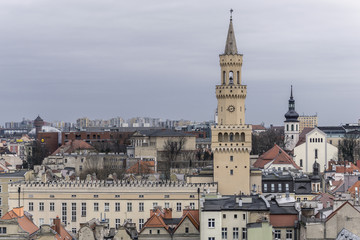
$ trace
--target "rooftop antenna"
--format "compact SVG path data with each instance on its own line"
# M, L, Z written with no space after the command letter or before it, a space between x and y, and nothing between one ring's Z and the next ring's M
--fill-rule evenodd
M233 9L230 9L230 20L232 20L232 17Z

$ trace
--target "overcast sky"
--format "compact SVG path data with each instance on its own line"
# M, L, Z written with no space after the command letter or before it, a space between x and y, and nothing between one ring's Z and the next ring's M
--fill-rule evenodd
M290 91L290 85L294 86L296 109L299 114L319 114L319 125L333 125L356 122L360 117L360 1L304 0L236 0L232 1L186 0L141 0L137 1L113 0L1 0L0 5L0 93L2 109L0 116L0 125L7 121L20 121L23 117L33 119L39 114L46 121L62 120L74 122L77 118L86 116L92 119L107 119L117 116L125 118L144 116L173 119L212 120L216 108L215 85L220 83L219 54L223 53L229 21L229 9L234 8L233 20L238 50L244 57L242 74L243 84L247 85L248 91L246 102L246 122L254 124L264 123L279 125L283 123Z

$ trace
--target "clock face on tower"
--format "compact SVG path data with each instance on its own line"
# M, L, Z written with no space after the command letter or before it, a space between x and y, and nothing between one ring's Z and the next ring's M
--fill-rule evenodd
M227 109L229 112L234 112L235 111L235 107L233 105L229 105Z

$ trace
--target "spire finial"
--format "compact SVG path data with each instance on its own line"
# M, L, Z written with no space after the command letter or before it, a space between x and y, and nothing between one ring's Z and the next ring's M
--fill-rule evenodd
M232 20L232 17L233 9L230 9L230 20Z
M293 96L293 86L291 84L291 95L290 97L292 100Z

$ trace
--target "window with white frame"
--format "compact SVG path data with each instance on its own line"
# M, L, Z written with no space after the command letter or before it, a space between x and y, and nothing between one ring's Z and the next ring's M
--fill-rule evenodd
M120 202L116 202L115 205L115 210L116 212L120 212Z
M280 182L278 185L278 192L282 192L282 184Z
M289 184L287 182L285 185L285 190L288 191L289 191Z
M5 227L0 227L0 234L7 234L7 228Z
M227 239L227 228L225 227L223 228L222 229L222 239Z
M264 186L264 192L267 192L268 191L267 186L267 184L262 185Z
M105 212L109 212L110 207L109 203L104 203L104 210Z
M177 206L176 208L178 212L182 211L182 209L181 202L179 202L178 201Z
M72 213L71 220L72 222L76 222L76 214L77 210L76 207L76 203L72 203Z
M293 231L291 230L286 230L286 240L292 240L293 236Z
M99 203L95 202L93 206L95 206L93 208L94 212L100 211L99 210Z
M165 202L165 208L170 208L170 206L169 202Z
M39 218L39 226L43 225L45 223L44 218Z
M34 203L33 202L29 202L28 205L28 209L29 211L33 211L34 207Z
M54 202L50 202L50 209L48 210L52 211L55 211L55 203Z
M87 202L82 202L81 215L82 217L86 217L87 208L86 203Z
M274 233L274 238L277 239L281 239L281 230L275 230Z
M118 229L119 229L119 228L121 224L121 223L120 219L115 219L115 228Z
M139 219L139 231L143 228L144 224L144 219Z
M62 203L62 221L65 225L66 227L67 223L67 203Z
M242 228L242 239L245 239L243 240L247 239L247 228Z
M190 202L190 209L195 209L195 203L194 202Z
M215 228L215 219L213 218L209 218L208 221L208 227L211 228Z
M275 190L275 184L272 183L271 186L271 192L274 192Z
M133 203L129 202L127 204L127 212L132 212L132 204Z
M145 203L141 202L139 204L139 212L144 212L144 204Z
M157 207L158 205L158 203L157 202L153 202L153 208Z
M208 240L215 240L215 237L208 237Z
M234 227L233 230L233 239L235 240L239 239L239 228L238 227Z
M39 211L44 211L44 202L39 202Z

